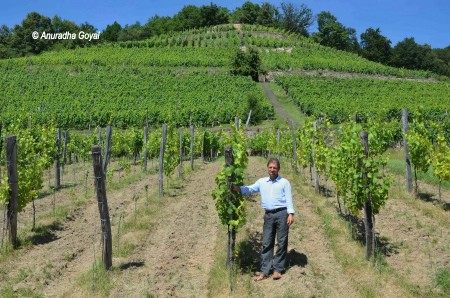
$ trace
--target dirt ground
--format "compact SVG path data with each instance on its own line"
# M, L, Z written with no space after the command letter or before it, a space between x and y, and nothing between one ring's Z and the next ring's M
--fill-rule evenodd
M172 191L163 198L157 198L157 174L141 175L138 167L128 175L137 177L107 192L114 236L118 234L120 215L124 215L123 223L133 217L135 207L133 197L139 196L138 207L143 207L146 184L151 191L153 209L150 228L127 232L120 240L121 244L132 243L132 252L123 257L113 257L112 285L108 297L213 297L208 284L213 266L217 262L215 248L226 234L219 221L210 192L215 187L214 179L221 166L221 162L204 163L196 160L196 170L186 175L184 181L172 184ZM330 238L321 212L336 213L335 197L316 197L303 179L295 179L291 172L283 168L280 173L292 181L296 214L289 236L289 256L287 270L280 281L269 279L256 283L251 280L258 269L263 215L258 195L248 198L248 222L238 235L239 261L235 293L230 293L227 288L221 289L222 296L277 297L365 297L364 283L370 284L370 278L361 273L371 266L349 267L339 252L339 246L358 259L363 249L359 241L340 237L337 241ZM72 187L70 169L66 178L66 187L55 193L47 192L36 203L37 227L47 227L52 232L42 235L34 234L31 239L33 244L0 261L0 290L13 296L68 297L88 297L96 295L87 289L95 285L95 278L88 278L89 285L80 284L81 277L89 273L100 253L100 228L97 202L91 188L86 203L73 205L73 201L84 195L83 171L73 175L76 185ZM449 212L430 202L400 195L391 198L376 218L376 230L388 273L386 278L378 278L376 282L381 288L368 297L422 296L439 297L442 293L435 285L435 275L438 269L450 267L450 251ZM251 183L266 173L264 159L251 156L245 182ZM60 223L49 227L54 201L57 209L65 207L68 213ZM31 205L20 215L19 230L29 229L31 220ZM444 200L448 200L449 192L444 191ZM4 291L7 286L13 287L9 293ZM393 194L403 193L394 187Z

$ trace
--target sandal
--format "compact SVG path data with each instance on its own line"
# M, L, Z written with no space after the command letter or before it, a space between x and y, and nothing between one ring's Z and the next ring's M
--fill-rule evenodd
M265 274L262 273L260 274L254 278L254 281L261 281L265 279L269 278L269 276Z
M274 280L278 280L281 279L282 276L280 272L275 271L273 274L273 278Z

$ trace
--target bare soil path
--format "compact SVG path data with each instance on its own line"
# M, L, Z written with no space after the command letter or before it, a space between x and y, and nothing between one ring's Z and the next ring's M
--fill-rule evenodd
M183 181L183 193L176 197L162 198L168 202L155 216L157 222L152 230L147 231L142 243L129 259L121 261L123 267L128 263L143 264L141 266L124 270L120 279L115 281L116 287L110 296L117 297L129 297L151 295L155 297L205 297L207 292L207 282L214 255L214 245L218 232L219 221L211 195L212 190L215 184L214 179L222 164L217 162L216 163L202 164Z
M21 289L28 289L47 297L78 296L85 296L77 288L77 280L92 267L95 259L100 257L100 223L97 202L92 192L92 179L89 179L90 196L85 204L70 210L74 206L72 200L78 196L82 196L84 192L81 184L72 188L65 188L52 195L48 195L36 202L37 217L51 214L37 222L37 229L46 228L47 232L42 235L37 234L30 239L33 245L24 251L19 251L17 258L10 258L9 263L2 265L13 269L5 276L10 280L17 280L14 286L14 291ZM149 176L131 184L125 188L117 191L111 191L107 193L110 216L114 219L118 212L131 213L133 209L133 195L143 191L145 185L150 185L150 189L155 187L156 176ZM65 210L69 214L57 223L47 225L46 222L51 222L52 218L53 200L57 210ZM31 203L23 213L21 221L25 224L31 222Z

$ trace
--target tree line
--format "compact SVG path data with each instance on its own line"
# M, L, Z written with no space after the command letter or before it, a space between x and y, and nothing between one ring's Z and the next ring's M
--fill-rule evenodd
M368 28L360 36L359 40L355 29L344 25L333 15L327 10L314 15L311 9L304 4L299 5L284 1L279 8L267 2L256 4L248 1L233 10L212 3L204 6L186 5L172 17L155 15L144 24L138 23L122 26L116 21L109 25L103 30L99 41L89 42L80 39L51 41L38 39L34 40L31 35L33 31L44 32L63 33L67 31L74 33L82 31L90 33L98 31L95 27L87 22L79 25L55 15L52 19L34 12L29 13L20 25L15 25L12 29L5 25L0 27L0 58L10 58L38 54L43 51L90 46L99 42L110 42L134 40L143 40L160 34L230 23L256 24L281 29L311 38L322 45L355 53L372 61L379 62L386 65L411 69L429 70L440 74L450 76L450 45L443 49L433 48L427 44L422 45L415 42L414 37L408 37L393 46L391 41L381 34L380 28ZM310 33L309 29L317 22L318 31Z

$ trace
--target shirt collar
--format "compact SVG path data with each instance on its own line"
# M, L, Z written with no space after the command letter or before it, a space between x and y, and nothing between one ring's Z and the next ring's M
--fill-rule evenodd
M279 175L277 177L273 182L279 182L277 181L281 180L282 177ZM272 182L272 179L271 181L270 177L271 176L267 177L266 182Z

